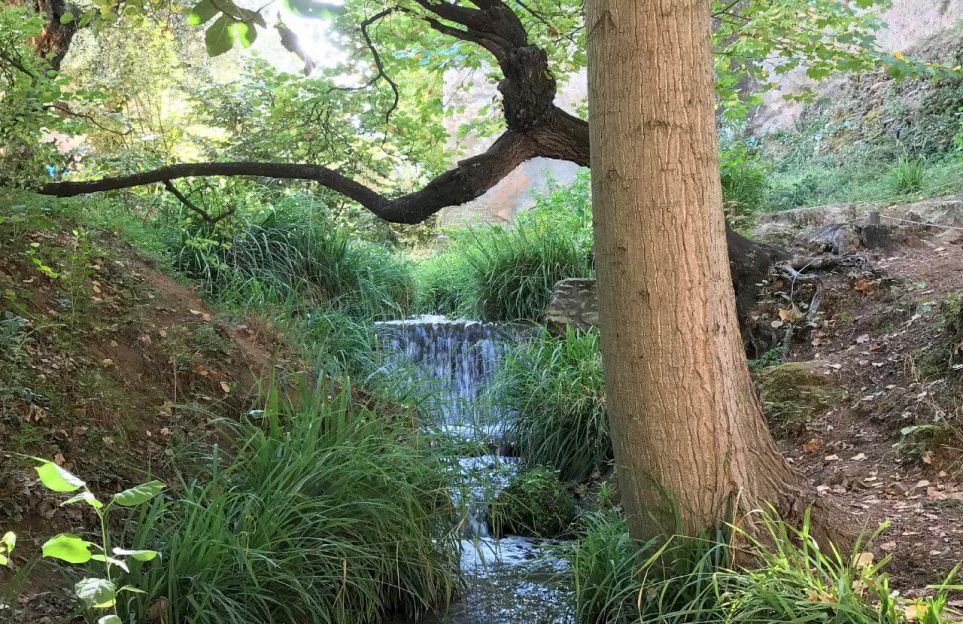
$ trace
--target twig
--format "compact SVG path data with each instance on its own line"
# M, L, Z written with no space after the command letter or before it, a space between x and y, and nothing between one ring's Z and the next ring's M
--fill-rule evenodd
M206 211L194 204L191 200L178 190L171 180L164 180L163 184L166 190L170 192L176 198L186 207L202 218L203 222L214 225L220 221L233 215L236 209L233 208L215 217L213 217Z

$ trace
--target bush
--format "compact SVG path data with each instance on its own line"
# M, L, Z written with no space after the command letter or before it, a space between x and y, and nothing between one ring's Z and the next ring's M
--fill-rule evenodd
M538 320L549 301L555 284L562 279L591 276L591 207L588 195L588 178L584 174L570 187L554 187L545 195L537 199L535 207L520 214L515 227L483 226L449 232L450 244L445 251L423 261L415 271L418 286L415 307L419 312L449 314L489 321Z
M842 553L829 545L824 553L811 535L808 514L799 530L788 525L772 513L755 515L752 535L741 529L725 528L695 539L668 535L640 543L629 536L623 518L614 511L585 518L586 533L569 551L578 622L681 624L705 623L766 624L773 622L834 622L842 624L901 624L918 619L931 624L950 623L952 614L946 609L946 588L933 597L908 602L890 589L887 577L882 571L888 558L874 564L868 544L858 544L851 555ZM753 567L733 566L733 553L729 545L732 533L747 546L737 559Z
M330 220L309 211L310 207L294 203L268 212L254 222L210 225L201 221L195 221L173 230L168 245L174 258L175 268L203 282L205 289L222 300L237 303L244 307L257 307L267 304L293 305L302 312L323 305L335 308L349 307L373 318L392 318L404 315L410 307L414 281L407 263L387 248L354 240L349 232L333 224Z
M900 195L911 194L922 190L926 169L926 164L924 160L920 158L911 159L904 154L890 169L887 175L888 183L892 191Z
M556 471L548 467L536 466L513 477L507 487L498 494L489 511L489 519L495 536L510 534L534 537L554 538L564 533L575 519L577 512L576 502L573 496L559 479Z
M747 148L744 143L736 143L725 149L720 150L721 181L725 213L728 224L734 229L745 230L753 226L759 213L766 209L769 193L768 179L769 169L758 156Z
M531 465L552 466L564 481L585 481L612 456L605 402L604 383L597 331L581 332L570 328L562 339L556 338L543 329L528 342L521 344L509 351L494 381L492 390L495 401L510 414L509 436L516 443L519 454Z
M149 611L159 621L201 624L232 622L323 623L363 623L380 621L384 615L397 612L412 619L449 602L459 590L459 541L451 534L455 521L449 494L447 461L418 438L418 434L396 420L380 416L377 410L352 404L350 390L321 386L305 389L295 401L271 395L263 412L235 427L236 450L226 462L212 456L205 481L183 481L178 499L158 502L140 519L133 538L134 548L155 546L165 553L164 565L131 568L131 581L148 593L132 595L129 616L141 621Z

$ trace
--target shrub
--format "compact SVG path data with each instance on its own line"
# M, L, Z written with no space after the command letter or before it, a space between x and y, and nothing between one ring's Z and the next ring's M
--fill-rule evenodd
M407 313L412 295L413 281L409 266L386 247L356 241L349 232L336 226L329 220L293 205L270 211L255 222L213 226L197 221L185 228L175 228L169 243L175 267L191 277L202 281L206 290L224 300L248 307L257 307L266 304L292 304L303 311L323 305L336 308L350 307L372 317L391 318Z
M888 183L892 191L901 195L914 193L922 190L926 169L926 162L921 158L912 159L903 154L890 169L887 175Z
M566 481L582 481L588 478L605 462L612 458L605 402L604 383L597 331L583 332L569 329L563 338L556 338L543 329L528 342L519 345L508 352L493 384L493 399L510 414L509 435L516 445L520 454L529 464L550 466L559 471L560 478Z
M752 535L743 529L723 528L696 539L667 535L642 543L629 537L624 520L615 512L587 516L585 534L569 551L578 622L684 624L728 622L734 624L767 624L771 622L835 622L843 624L901 624L918 619L932 624L949 623L952 615L946 608L946 591L953 588L942 586L934 596L909 602L890 590L887 576L882 571L889 558L874 563L867 543L858 543L851 554L842 553L830 545L821 551L811 534L808 513L800 529L788 525L771 512L754 516ZM733 565L731 534L747 546L738 559L751 567Z
M556 471L548 467L537 466L521 473L512 478L508 486L498 494L489 511L489 519L495 535L510 534L535 537L557 537L565 532L577 516L577 506L573 496L559 479Z
M555 187L537 199L535 207L520 214L514 227L497 225L481 226L449 232L450 244L445 251L423 261L416 270L417 288L416 309L422 312L453 314L490 321L538 320L548 303L555 284L562 279L591 276L591 207L588 195L588 177L582 174L573 186Z
M747 148L744 143L736 143L725 149L720 150L721 181L726 219L732 228L742 230L750 228L755 222L757 215L766 209L769 192L768 179L769 169L758 156Z
M449 601L459 590L459 543L451 533L455 520L449 495L447 462L398 419L381 416L377 408L353 405L350 390L319 385L290 400L271 394L263 412L235 426L236 451L224 462L213 453L205 481L184 481L178 499L158 502L139 519L133 541L138 548L153 544L169 554L162 566L131 568L132 581L148 593L135 595L128 608L140 621L149 611L161 621L202 623L245 622L310 623L362 623L379 621L385 614L398 613L414 618Z

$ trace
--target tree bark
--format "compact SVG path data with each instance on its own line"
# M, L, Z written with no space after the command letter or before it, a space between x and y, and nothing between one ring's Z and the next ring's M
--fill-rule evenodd
M31 6L45 18L44 27L40 34L34 39L33 44L38 55L47 59L53 69L59 69L77 29L76 20L65 24L61 20L62 16L70 10L65 0L3 0L7 6Z
M609 415L622 493L633 536L649 537L677 521L684 533L693 535L732 519L733 514L769 502L784 510L812 503L810 488L776 451L751 382L738 330L733 284L727 262L727 240L717 159L710 49L709 5L703 0L588 0L587 9L592 186L602 345Z

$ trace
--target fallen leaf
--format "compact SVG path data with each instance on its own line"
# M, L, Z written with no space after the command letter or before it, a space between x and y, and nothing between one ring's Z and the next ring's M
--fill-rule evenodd
M220 386L223 392L226 394L231 392L231 388L229 384L227 382L223 381L221 383L220 381Z
M837 461L839 460L839 456L837 454L833 454L825 457L825 461Z
M114 365L114 361L110 358L106 358L101 361L102 366L106 368L112 367Z
M871 552L862 552L857 555L854 562L856 566L861 567L868 567L873 565L874 559L874 554Z
M852 456L852 461L864 461L867 457L864 453L860 453L853 457Z
M880 549L887 553L892 552L896 549L897 545L896 541L890 541L880 545Z
M929 451L924 452L922 456L922 460L924 464L931 465L933 462L933 456L934 456L933 452L928 450Z
M859 336L855 339L857 344L862 344L868 342L870 338L868 334L864 334Z
M804 453L811 454L815 452L820 448L821 444L820 440L813 438L804 444L802 448Z

